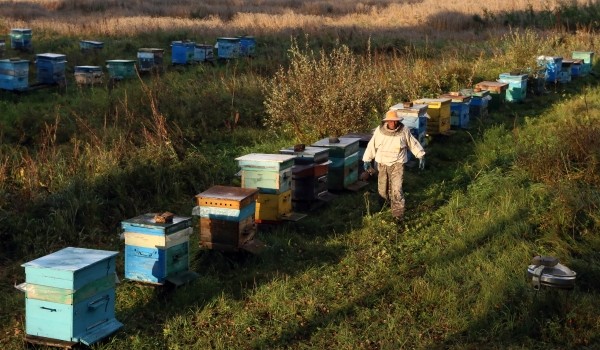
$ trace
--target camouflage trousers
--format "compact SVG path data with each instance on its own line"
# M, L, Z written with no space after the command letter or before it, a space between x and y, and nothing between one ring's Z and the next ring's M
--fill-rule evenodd
M378 164L378 189L379 195L390 203L391 210L394 217L400 219L403 217L405 209L405 201L402 189L404 164L399 162L389 166Z

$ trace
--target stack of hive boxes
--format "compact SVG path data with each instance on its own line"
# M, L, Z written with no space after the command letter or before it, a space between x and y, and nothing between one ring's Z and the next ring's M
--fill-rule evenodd
M373 135L372 131L371 133L349 133L342 136L340 137L345 138L359 138L358 165L359 173L363 168L363 163L362 159L367 147L369 142L371 139Z
M474 88L489 91L491 99L489 101L489 108L497 109L505 103L506 97L506 91L508 88L508 83L499 82L495 81L483 81L476 84Z
M429 117L427 113L428 105L424 104L413 104L411 101L394 105L389 110L396 110L397 115L403 119L402 122L405 127L408 127L411 133L419 142L424 147L426 143L427 121ZM409 160L413 158L414 156L409 150L408 155Z
M430 118L427 122L427 133L431 135L447 133L450 129L451 111L451 100L448 98L424 98L413 101L416 104L425 104L428 106L427 113Z
M27 90L29 85L28 81L29 73L29 61L16 58L4 59L0 60L0 89L12 91L20 91Z
M491 98L489 91L479 88L475 88L473 89L462 89L461 92L462 95L470 96L471 98L469 104L469 118L477 118L475 117L483 118L487 117L488 113L488 105Z
M498 82L507 83L508 85L505 96L505 100L508 102L522 102L526 97L528 74L510 73L501 73L499 76Z
M352 189L352 186L358 182L358 166L359 144L360 139L353 137L347 138L342 137L338 138L325 138L315 142L312 146L316 147L327 148L329 153L329 159L331 162L329 165L327 183L328 190L334 190Z
M184 65L192 63L194 57L195 49L195 42L191 41L172 41L171 44L172 51L171 62L173 65L180 64Z
M241 169L241 186L245 188L258 189L258 193L255 216L256 223L262 223L277 222L283 220L287 220L292 217L292 169L296 155L252 153L236 158L238 165Z
M66 55L53 53L45 53L41 54L37 54L35 62L38 82L44 84L66 84L65 70L66 62Z
M258 190L254 189L216 185L201 193L196 195L197 205L192 212L194 216L199 217L198 228L200 235L200 247L224 251L237 251L253 240L256 232L255 225L256 200L258 196Z
M115 257L119 252L69 247L24 264L26 279L22 289L26 292L26 340L34 343L57 344L51 340L61 341L63 345L81 342L89 346L124 326L115 317Z
M449 98L451 101L451 115L450 124L451 128L467 128L469 123L470 117L470 104L471 96L463 94L459 92L451 92L448 94L444 94L438 97L443 98Z
M320 147L306 147L302 146L295 146L280 150L280 154L295 155L294 164L292 168L292 206L293 210L302 211L309 211L328 200L329 196L327 185L328 168L330 163L329 158L329 149Z
M189 237L191 233L191 217L182 217L167 213L160 214L148 213L121 222L125 240L125 278L136 281L155 284L163 284L168 280L178 285L182 278L189 273Z

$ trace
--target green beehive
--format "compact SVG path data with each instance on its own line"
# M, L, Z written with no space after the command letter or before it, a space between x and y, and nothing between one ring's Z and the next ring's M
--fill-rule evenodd
M135 76L136 72L135 67L135 60L122 60L119 59L115 60L106 60L106 66L108 70L110 78L116 80L120 80L129 78Z

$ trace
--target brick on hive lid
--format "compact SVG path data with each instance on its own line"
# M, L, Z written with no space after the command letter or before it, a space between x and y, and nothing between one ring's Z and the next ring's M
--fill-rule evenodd
M174 214L170 212L166 211L166 212L156 214L154 217L154 221L157 223L171 223L173 220Z

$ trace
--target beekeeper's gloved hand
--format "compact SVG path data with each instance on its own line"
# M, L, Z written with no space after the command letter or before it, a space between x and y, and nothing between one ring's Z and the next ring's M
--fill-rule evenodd
M420 159L419 157L419 168L420 170L424 170L425 166L425 159L423 155Z
M371 167L371 162L364 162L363 167L365 171L368 171Z

